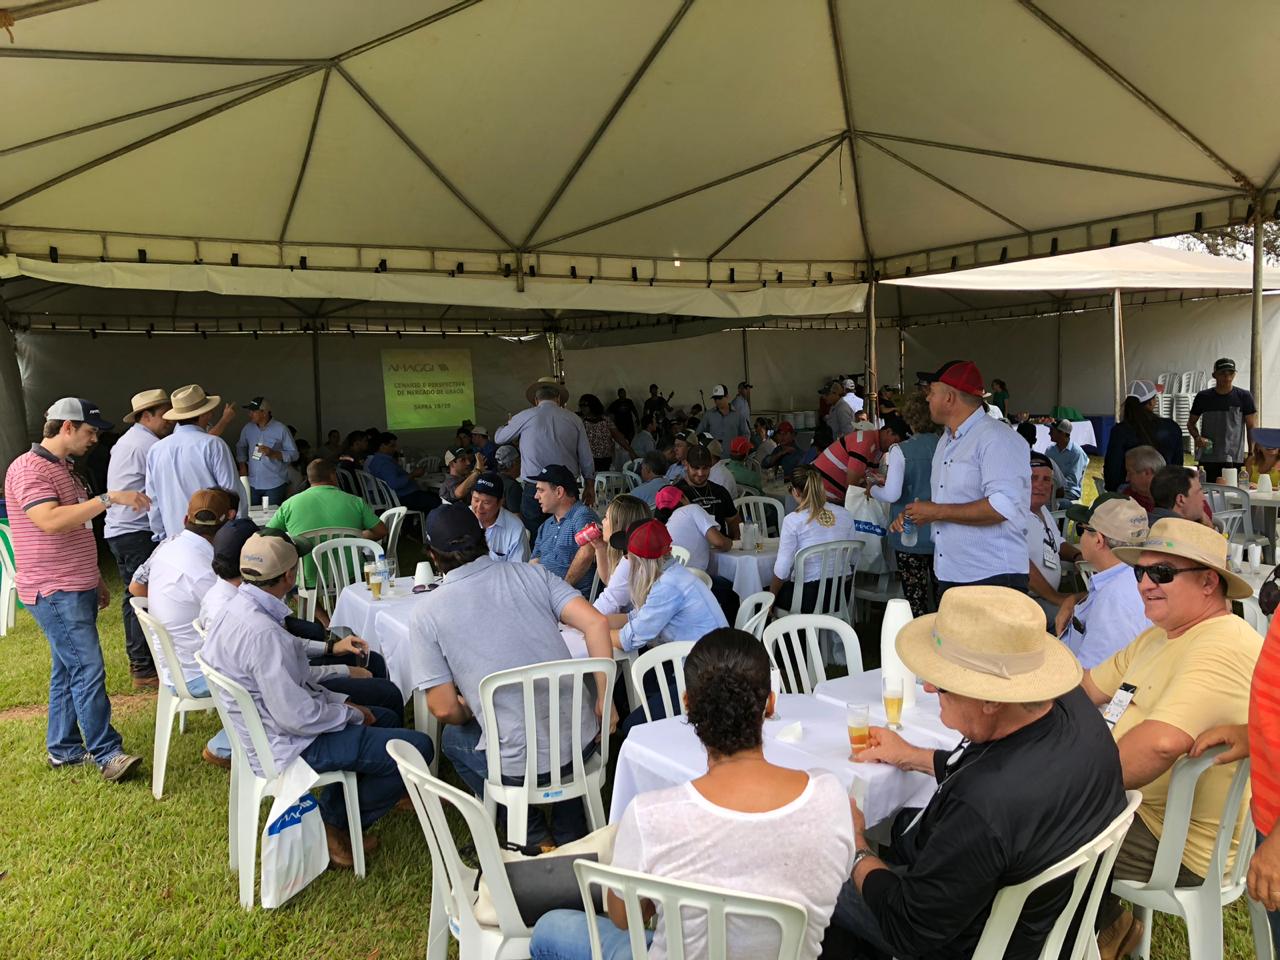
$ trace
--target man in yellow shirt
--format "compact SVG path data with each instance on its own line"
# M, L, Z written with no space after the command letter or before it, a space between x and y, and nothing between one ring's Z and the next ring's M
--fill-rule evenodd
M1252 596L1250 585L1227 569L1227 541L1213 530L1184 519L1163 519L1156 522L1142 546L1115 549L1116 557L1133 566L1147 618L1153 623L1129 645L1084 674L1083 687L1111 725L1120 751L1125 788L1142 790L1143 802L1116 860L1114 877L1142 881L1149 880L1162 831L1171 769L1176 760L1188 752L1198 735L1219 724L1244 724L1247 720L1251 677L1263 640L1244 620L1231 614L1229 600ZM1199 779L1178 881L1179 885L1200 884L1206 873L1233 770L1233 766L1213 766ZM1108 894L1099 912L1099 950L1104 960L1126 954L1137 945L1143 925L1124 910L1119 899Z

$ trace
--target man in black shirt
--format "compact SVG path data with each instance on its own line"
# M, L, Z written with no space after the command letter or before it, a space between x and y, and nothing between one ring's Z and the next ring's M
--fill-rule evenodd
M1192 437L1198 457L1206 472L1206 482L1213 483L1219 479L1224 468L1239 468L1253 448L1253 432L1257 425L1257 410L1252 394L1247 390L1233 386L1236 370L1234 359L1223 357L1215 362L1213 373L1215 385L1197 393L1192 403L1187 423L1187 432Z
M886 763L934 775L939 788L924 810L903 810L893 825L891 848L882 860L867 848L861 814L855 809L856 853L851 881L841 892L823 955L837 955L837 941L852 934L860 951L927 960L971 957L999 890L1032 878L1100 835L1125 808L1120 757L1101 714L1079 687L1082 670L1068 648L1046 633L1040 607L1026 595L1004 587L968 586L946 592L938 613L915 619L897 635L897 650L907 667L926 680L925 691L940 695L943 723L965 737L954 752L918 749L884 728L872 728L871 745L858 756L858 762ZM1074 875L1066 875L1037 890L1028 900L1003 955L1011 960L1031 960L1039 955L1043 942L1069 898Z
M653 415L660 426L660 433L664 433L670 411L669 400L674 395L674 391L664 397L660 394L658 384L649 384L649 397L645 401L643 407L643 415Z
M633 401L627 397L625 388L618 388L617 393L617 399L610 404L606 412L612 417L617 428L629 441L634 438L636 430L636 424L639 419L639 414Z
M685 477L676 484L683 491L690 502L701 506L718 522L721 533L733 539L739 539L740 518L731 496L722 485L709 480L709 474L715 460L705 446L690 446L685 462Z

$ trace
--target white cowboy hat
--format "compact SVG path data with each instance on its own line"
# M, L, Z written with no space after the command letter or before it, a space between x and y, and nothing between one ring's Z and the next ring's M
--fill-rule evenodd
M1113 552L1123 562L1130 565L1138 563L1141 552L1158 553L1192 560L1217 572L1227 585L1227 598L1242 599L1253 596L1254 592L1249 583L1228 569L1227 560L1228 551L1227 540L1214 530L1200 523L1180 518L1164 518L1153 524L1145 541L1135 546L1118 547Z

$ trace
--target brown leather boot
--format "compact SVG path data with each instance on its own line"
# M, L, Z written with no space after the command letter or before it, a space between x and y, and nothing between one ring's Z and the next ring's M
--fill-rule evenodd
M1140 943L1144 928L1142 923L1133 914L1126 910L1108 927L1098 934L1098 948L1101 960L1119 960L1135 951Z
M353 869L354 865L353 853L348 830L325 823L325 830L328 849L330 857L330 867L338 869Z

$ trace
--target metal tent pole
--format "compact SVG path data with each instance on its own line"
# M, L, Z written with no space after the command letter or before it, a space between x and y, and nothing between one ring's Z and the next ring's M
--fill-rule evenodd
M898 327L898 387L900 394L905 394L906 388L906 376L905 372L906 368L905 358L906 348L905 327L900 319Z
M323 419L322 414L322 396L320 368L319 323L317 319L313 319L311 325L311 337L315 428L315 449L319 450L323 445L324 434L322 430ZM301 464L301 470L305 474L306 464Z
M876 401L878 386L876 354L876 312L875 307L877 284L874 277L870 280L866 310L867 318L867 333L866 344L867 356L866 365L867 395L865 405L869 417L874 421L878 413Z
M1117 421L1121 419L1124 394L1123 373L1123 323L1121 297L1120 289L1114 289L1113 294L1113 316L1114 414Z
M1254 203L1253 244L1252 299L1250 351L1250 387L1257 410L1261 412L1263 408L1262 389L1262 296L1264 257L1263 239L1264 235L1261 197Z
M748 330L744 327L741 332L743 365L743 380L749 383L751 378L750 373L748 343Z
M1063 406L1062 392L1063 370L1064 365L1063 354L1062 323L1062 315L1058 312L1056 320L1057 364L1056 369L1057 377L1055 391L1055 406Z

